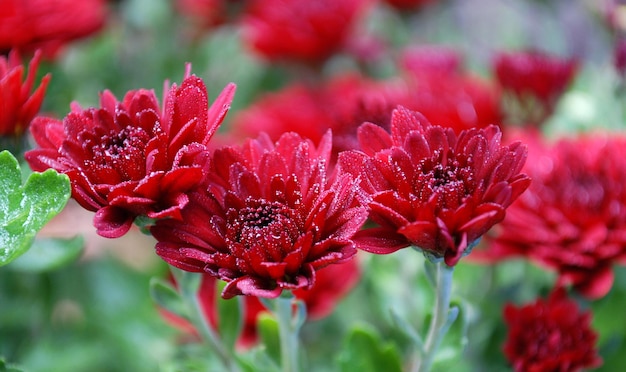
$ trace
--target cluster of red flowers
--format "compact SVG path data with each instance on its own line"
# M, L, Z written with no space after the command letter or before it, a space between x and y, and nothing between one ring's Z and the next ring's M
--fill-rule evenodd
M577 62L532 51L500 53L494 59L492 80L477 77L464 70L462 56L451 48L407 48L398 64L402 76L384 81L353 74L315 82L296 82L260 97L234 118L229 136L233 143L216 149L209 143L229 110L236 86L228 84L210 105L205 83L188 69L180 86L166 84L162 103L150 89L131 90L120 101L108 90L100 95L100 107L83 109L76 103L62 120L38 116L29 127L38 147L24 156L34 170L55 169L70 176L73 197L87 210L95 212L94 223L100 236L122 237L139 218L157 240L156 253L175 268L206 274L200 295L208 318L215 323L215 279L227 281L222 298L245 295L248 312L243 343L254 337L254 321L262 307L256 297L274 298L289 290L304 301L313 317L326 313L357 280L356 249L384 255L413 245L431 259L453 267L497 224L484 254L495 260L518 254L558 271L558 287L569 284L589 298L605 296L613 282L612 265L626 260L625 200L626 164L618 154L626 142L622 137L584 136L547 145L534 136L523 136L495 125L503 122L541 127L576 74ZM294 0L180 1L179 7L204 16L203 27L214 27L237 18L242 24L244 42L269 61L289 61L318 67L348 44L357 20L370 4L368 0L306 2ZM573 369L598 365L588 319L558 290L547 301L504 312L512 333L504 349L516 370ZM40 54L35 54L23 84L23 67L14 51L0 59L0 135L19 135L39 110L49 77L31 94ZM72 39L93 32L103 25L102 12L84 12L72 29L24 30L22 39L7 39L5 29L28 13L15 0L0 10L0 49L28 50L45 44L50 51ZM429 1L386 1L394 9L418 9ZM502 138L521 137L531 148L517 141L504 145ZM47 12L51 24L61 26L53 11ZM510 107L511 99L522 112L521 120Z

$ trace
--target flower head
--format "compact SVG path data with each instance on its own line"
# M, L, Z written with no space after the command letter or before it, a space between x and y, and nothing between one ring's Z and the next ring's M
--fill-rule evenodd
M305 140L295 133L286 133L274 144L266 135L246 142L242 147L225 147L214 152L208 172L208 187L190 195L191 201L182 211L183 220L161 220L150 230L157 240L157 254L172 265L188 271L207 272L228 282L222 294L225 299L238 295L251 295L271 298L279 296L283 289L312 288L317 270L328 265L350 259L357 252L351 239L368 217L356 183L349 174L329 174L327 167L330 158L331 134L327 134L316 148L310 140Z
M524 51L520 52L501 53L496 56L493 63L496 77L503 89L511 94L517 107L515 110L520 111L521 118L513 118L513 120L524 120L525 122L518 124L530 124L539 125L552 114L557 102L573 79L578 69L578 62L574 59L566 59L536 51Z
M311 1L289 0L251 0L243 17L243 38L252 48L255 52L271 61L285 60L311 64L323 62L333 54L341 49L350 35L352 28L369 0L325 0Z
M49 74L43 77L39 86L31 93L33 89L37 70L41 54L37 52L29 64L26 77L24 79L24 68L16 51L12 51L7 58L0 56L0 136L17 136L21 135L40 109L50 77Z
M533 303L518 307L508 304L504 309L504 318L509 328L507 339L504 345L504 352L515 371L533 372L548 371L578 371L599 366L603 362L598 355L596 347L597 335L591 327L591 312L581 312L576 303L568 299L565 291L561 288L554 291L547 300L538 299Z
M101 94L101 107L84 109L74 104L70 113L61 121L51 118L39 117L32 121L31 132L40 148L27 152L25 158L36 172L51 168L69 176L72 184L72 195L84 208L97 212L93 222L101 236L116 238L126 233L137 216L145 215L150 218L179 217L181 208L188 202L187 193L201 182L204 176L203 166L208 156L206 145L226 115L234 92L234 85L228 85L210 107L204 82L188 71L180 87L173 85L167 92L162 111L153 91L142 89L128 92L120 103L109 90Z
M37 49L41 49L46 57L54 57L60 48L70 41L90 35L102 28L106 17L106 0L85 0L81 1L67 0L3 0L0 9L0 52L16 49L22 52L31 52Z
M430 124L421 114L400 107L393 112L390 133L375 125L366 123L361 126L358 134L362 151L345 152L340 155L339 164L342 168L361 177L363 189L371 195L370 216L380 227L363 230L354 237L361 249L375 253L389 253L412 244L436 259L444 258L447 265L452 266L469 250L485 232L505 217L505 210L529 185L530 179L520 172L526 158L526 149L519 141L505 147L500 143L501 133L496 126L463 131L457 136L452 129Z
M533 179L533 183L525 194L509 208L507 218L498 228L484 256L496 259L512 256L526 257L558 272L561 284L571 284L586 297L595 298L604 296L611 288L613 281L612 265L626 260L626 161L621 154L626 142L624 136L612 136L595 134L562 139L552 146L540 143L534 144L532 160L527 163L525 170Z

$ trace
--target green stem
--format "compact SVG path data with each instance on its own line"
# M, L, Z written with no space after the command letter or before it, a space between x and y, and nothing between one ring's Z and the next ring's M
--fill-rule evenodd
M425 372L429 371L440 343L443 337L447 331L452 321L449 318L450 303L453 272L454 268L446 265L443 261L434 264L436 268L436 274L435 281L436 291L435 308L431 320L427 337L424 344L423 350L418 361L414 365L413 371L418 372ZM426 264L433 264L429 262Z
M274 312L278 322L281 352L281 363L283 372L299 372L299 331L301 326L304 322L305 313L302 302L294 315L293 309L293 305L296 300L294 296L289 292L285 292L285 294L277 298L275 302Z
M190 290L193 285L188 285L184 282L198 279L191 277L199 274L184 272L177 272L173 271L179 284L180 292L182 298L188 306L190 320L203 339L215 353L227 372L239 372L239 368L234 362L233 357L229 351L225 348L219 337L210 325L197 295L197 290Z

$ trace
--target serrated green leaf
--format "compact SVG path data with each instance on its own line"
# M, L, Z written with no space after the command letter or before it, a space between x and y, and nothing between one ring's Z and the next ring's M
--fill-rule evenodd
M354 327L346 339L342 353L339 355L338 360L340 371L345 372L357 371L362 372L376 372L380 371L393 372L401 372L402 368L400 354L393 344L384 342L380 338L376 331L369 326L359 325Z
M234 298L226 300L222 298L220 294L226 283L222 281L219 281L219 291L216 291L216 300L218 312L219 326L219 333L223 343L227 347L228 347L232 352L243 327L244 308L242 296L237 296Z
M84 249L84 240L82 236L78 236L68 239L55 239L51 238L41 239L35 239L29 250L12 262L10 268L14 270L32 272L43 272L53 270L63 266L79 258Z
M267 313L261 313L257 319L257 330L261 340L266 349L266 353L277 363L280 363L280 345L279 326L277 320L271 315Z
M19 164L13 155L7 151L1 151L0 156L0 266L8 264L29 249L36 234L48 221L62 210L71 194L70 182L67 176L50 169L42 173L31 173L23 186Z
M169 283L157 277L154 277L150 279L149 288L150 294L155 303L173 314L189 319L189 314L188 307L174 287Z

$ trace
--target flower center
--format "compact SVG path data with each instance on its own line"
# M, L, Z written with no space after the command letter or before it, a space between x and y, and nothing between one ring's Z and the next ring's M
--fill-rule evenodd
M143 129L139 127L128 126L118 132L112 132L102 137L100 142L95 144L92 148L94 162L98 165L111 167L117 171L127 180L137 180L145 177L145 148L147 143L150 139L150 135Z
M284 205L279 203L262 200L247 200L248 206L237 211L231 210L228 214L228 231L227 236L228 240L241 244L247 250L256 248L272 257L278 258L291 251L296 240L301 234L298 223L293 217L293 211Z
M463 166L459 159L454 159L448 158L444 165L439 155L432 158L423 160L421 166L421 171L418 175L418 182L415 183L420 188L417 193L420 199L424 200L428 200L433 194L437 195L439 205L445 208L455 208L462 204L465 197L472 193L472 171L470 165Z

